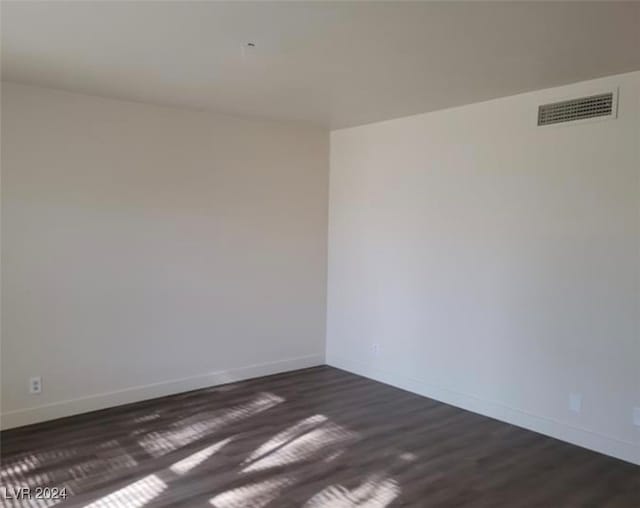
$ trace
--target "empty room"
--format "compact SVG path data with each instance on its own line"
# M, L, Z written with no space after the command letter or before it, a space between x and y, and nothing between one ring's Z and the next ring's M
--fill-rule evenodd
M640 508L640 1L413 1L1 0L1 166L0 507L193 508Z

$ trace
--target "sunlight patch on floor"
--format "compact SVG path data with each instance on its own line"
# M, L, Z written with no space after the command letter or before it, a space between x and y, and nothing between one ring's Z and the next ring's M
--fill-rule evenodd
M159 418L160 418L160 413L156 411L151 413L134 418L133 422L137 424L144 423L155 420Z
M0 482L5 483L9 480L23 482L23 486L33 486L42 485L42 483L35 483L35 481L41 482L45 476L41 475L39 476L34 472L38 469L51 466L61 462L68 462L73 457L77 455L75 450L47 450L41 452L19 455L9 461L4 460L0 466Z
M277 479L270 479L265 481L244 486L224 492L214 497L210 500L210 504L216 508L260 508L265 506L277 498L281 489L290 484L292 480L288 478L281 478Z
M271 439L256 449L244 462L249 463L265 455L290 441L299 435L327 421L327 417L323 415L315 415L305 419L272 437Z
M339 446L343 446L349 441L357 437L357 434L346 430L342 427L328 421L314 428L282 445L274 451L263 456L243 469L243 473L253 472L290 464L304 460L310 460L324 454L330 454Z
M175 429L158 432L151 432L139 440L139 444L150 454L154 457L159 457L193 442L232 423L236 423L284 402L284 398L268 393L262 393L249 403L239 405L227 410L195 415L189 418L193 423L178 422L174 425Z
M167 484L155 475L152 474L143 478L140 480L97 500L91 504L85 505L85 508L140 508L161 494L167 488Z
M222 448L231 441L231 438L227 438L190 455L187 457L177 462L170 466L171 471L179 475L184 475L197 466L206 460Z
M233 475L228 491L222 486L210 491L209 504L215 508L259 508L286 502L290 489L295 489L319 465L327 472L336 467L328 464L343 458L360 438L360 434L337 424L323 414L317 414L292 422L283 430L274 434L267 429L261 431L262 440L249 447L243 445L243 434L251 425L241 425L233 436L228 430L216 439L216 430L230 428L257 414L283 403L285 399L268 392L261 392L244 402L222 408L191 413L160 430L136 437L129 431L126 439L139 445L151 456L146 458L142 449L131 455L120 439L110 439L94 446L90 453L75 450L50 450L42 454L25 455L0 468L0 484L10 480L22 487L62 482L71 492L82 493L114 483L112 477L127 478L129 468L141 465L138 460L160 459L154 473L133 482L90 503L84 508L142 508L170 498L173 482L182 482L201 477L210 481L203 466L209 459L216 469L226 460ZM390 463L384 470L363 466L363 470L349 475L345 481L314 479L315 495L301 499L299 504L307 508L384 508L399 497L401 489L391 472L393 468ZM38 474L45 463L44 454L54 463L59 463L59 473L49 479ZM417 459L413 453L396 450L389 461L411 462ZM56 504L44 502L33 505L43 508ZM148 416L152 421L157 413L149 412ZM200 466L202 474L193 470ZM169 460L168 452L175 456ZM348 457L342 466L349 464ZM193 444L203 438L203 443Z
M33 489L51 484L53 480L48 472L38 472L42 465L42 461L35 455L29 455L0 468L0 492L5 493L5 495L0 494L0 507L8 506L35 506L44 508L57 504L59 500L43 499L27 499L17 500L5 499L7 491L11 492L15 492L21 489Z
M40 460L34 455L30 455L10 464L0 468L0 479L12 478L17 475L21 475L27 473L35 468L40 464Z
M100 445L95 451L94 457L75 464L67 470L68 474L72 481L78 482L89 479L90 483L98 485L111 478L120 474L123 470L136 467L138 463L117 440L111 440ZM89 485L84 481L83 485L85 488Z
M311 498L303 507L306 508L383 508L389 505L400 493L400 488L395 480L388 478L384 479L379 477L379 475L372 475L358 487L350 490L341 485L333 485L326 488Z

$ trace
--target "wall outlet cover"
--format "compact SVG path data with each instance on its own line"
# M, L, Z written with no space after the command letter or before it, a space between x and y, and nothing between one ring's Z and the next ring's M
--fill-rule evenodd
M38 376L34 377L31 377L29 381L29 393L32 394L40 394L42 390L42 377Z
M569 410L576 413L580 413L581 412L582 400L582 394L578 393L570 393L569 396Z
M634 425L640 427L640 407L634 407L633 410L633 421Z

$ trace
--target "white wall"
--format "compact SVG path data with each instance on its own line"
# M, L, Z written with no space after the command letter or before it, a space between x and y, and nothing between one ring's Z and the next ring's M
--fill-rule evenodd
M327 363L635 462L640 464L640 429L632 424L632 408L640 404L640 72L332 132L331 149ZM537 105L620 86L619 119L540 128L536 126ZM579 415L568 411L569 392L583 393L583 409ZM378 357L371 349L374 343L380 344Z
M236 379L324 363L328 165L328 132L317 129L138 104L4 83L2 89L2 426L7 427ZM37 396L27 394L28 377L43 375L44 392Z

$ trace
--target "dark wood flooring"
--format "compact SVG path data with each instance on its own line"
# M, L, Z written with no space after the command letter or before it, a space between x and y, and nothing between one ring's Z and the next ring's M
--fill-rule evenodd
M443 507L640 508L640 467L624 462L329 367L317 367L128 405L2 432L2 486L65 486L70 497L57 506L89 506L97 508L176 506L231 508L260 507L360 507L375 508L388 506ZM54 501L4 501L1 506L52 506Z

